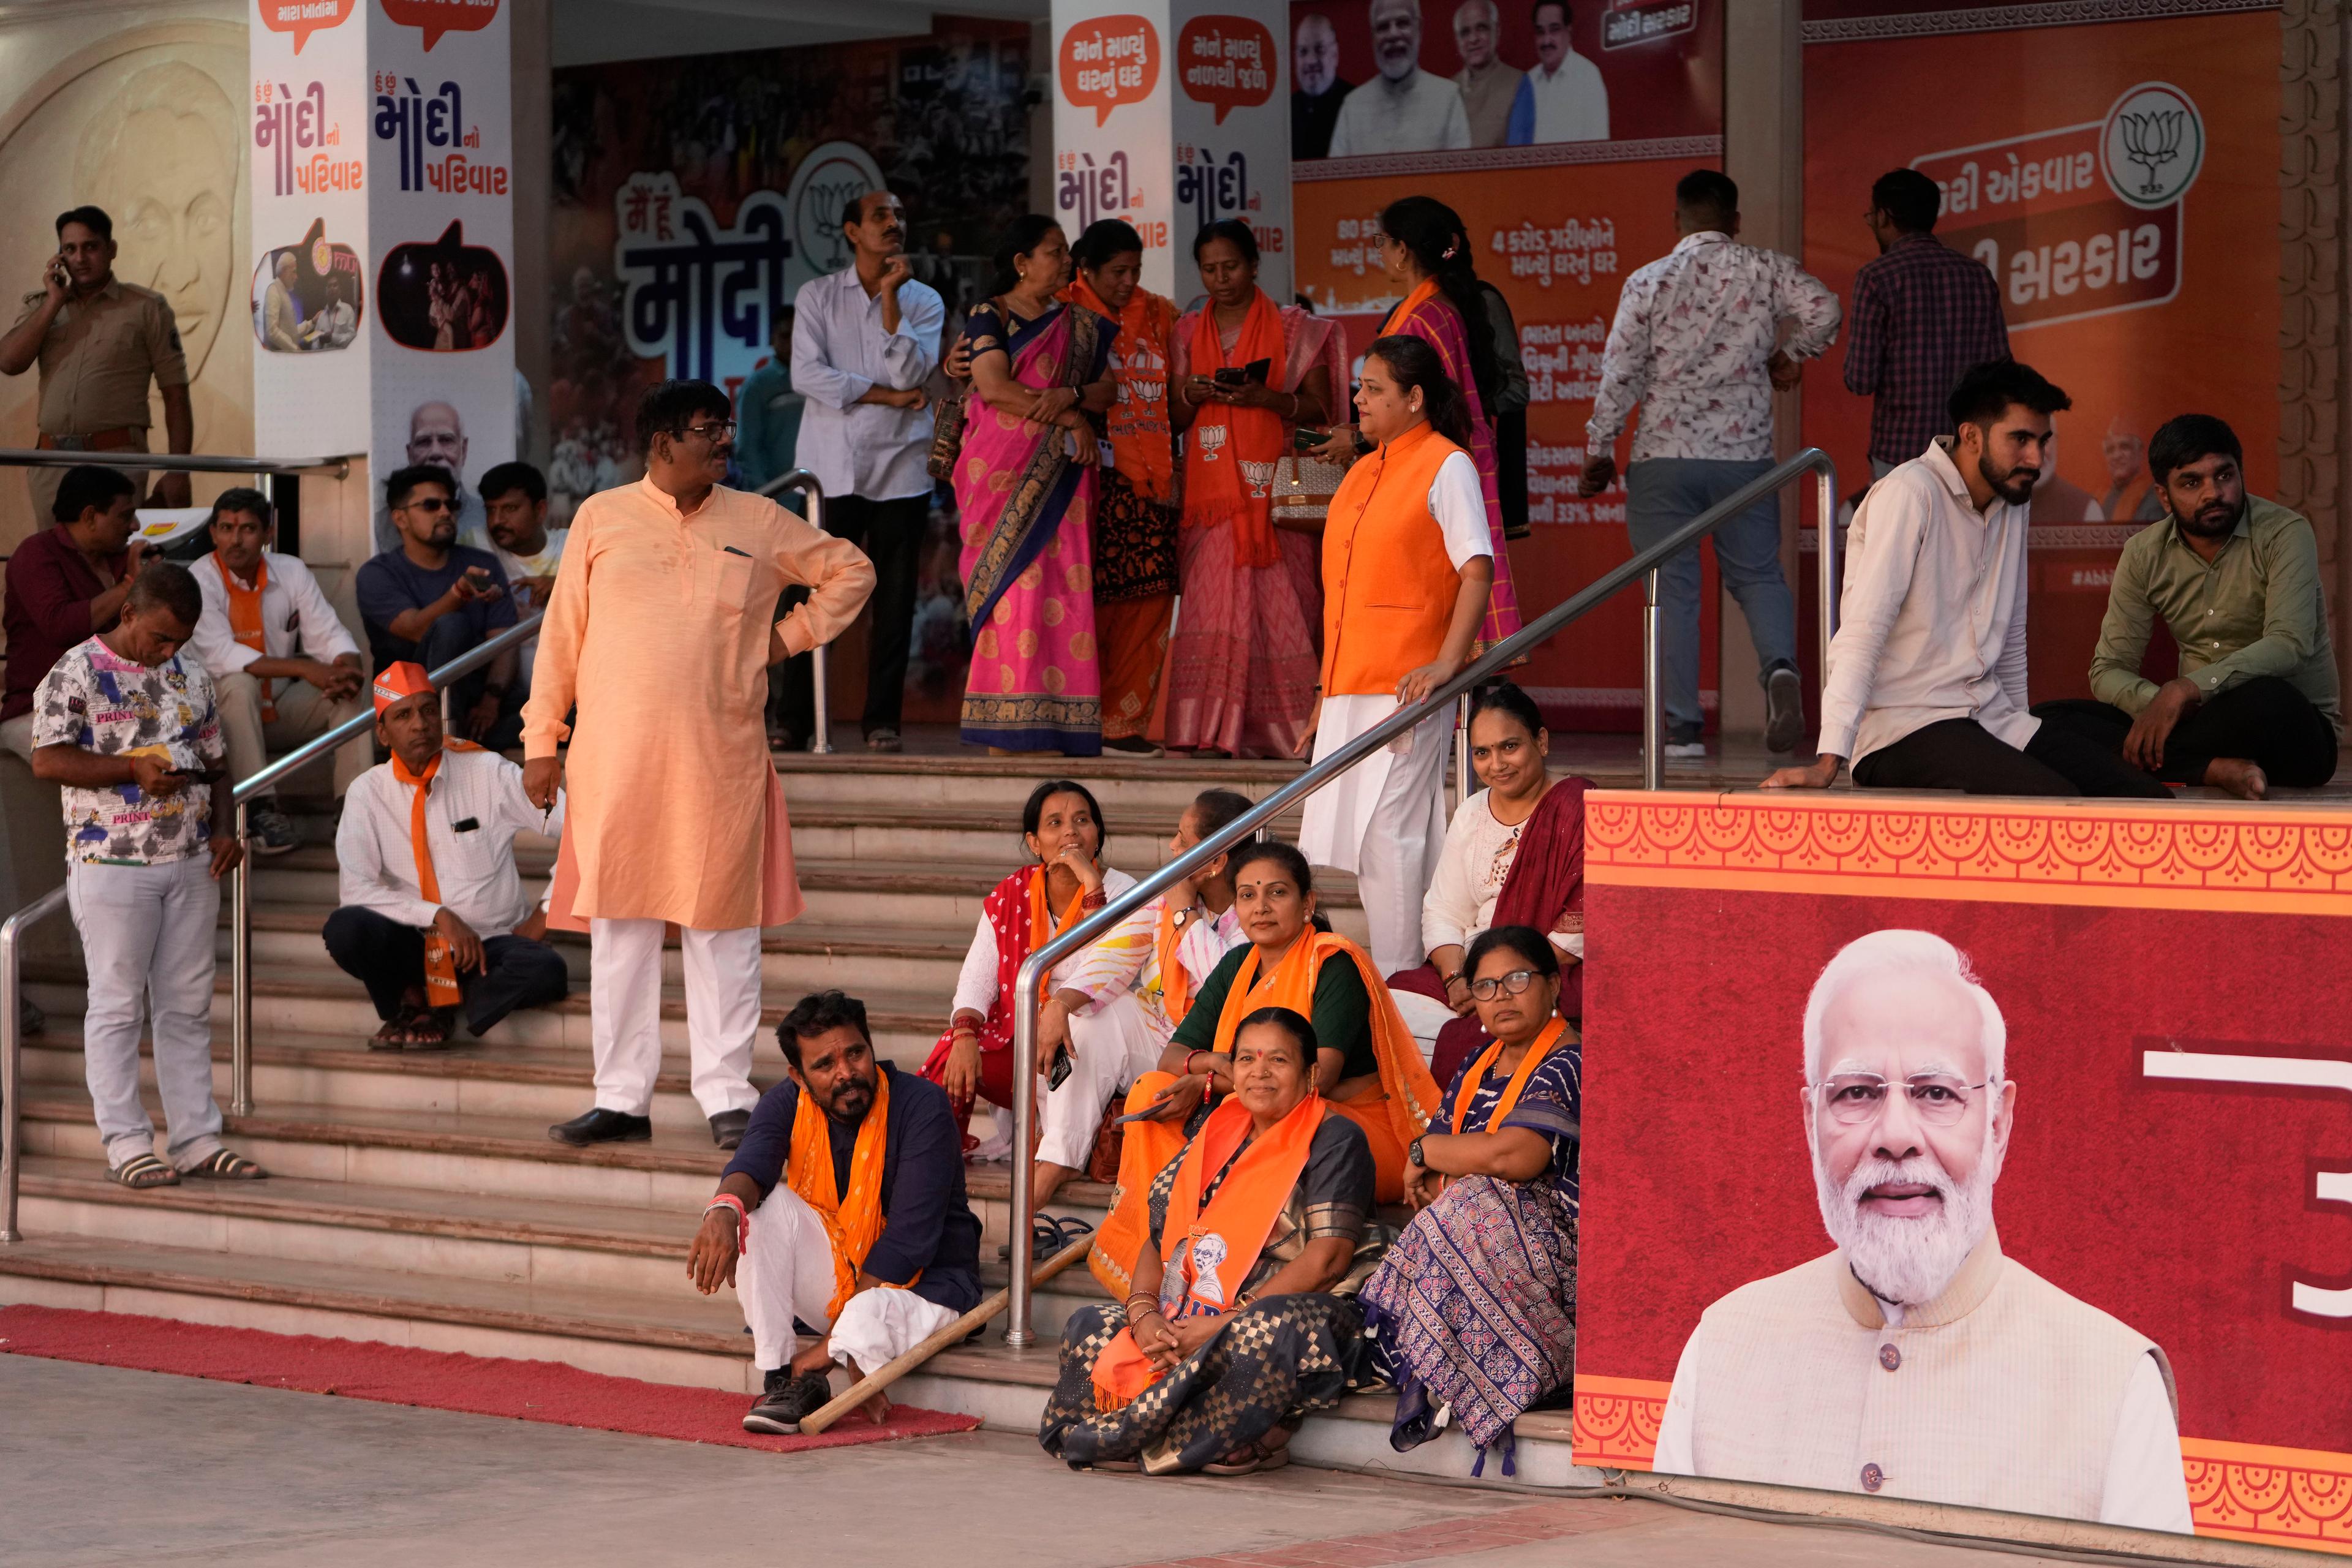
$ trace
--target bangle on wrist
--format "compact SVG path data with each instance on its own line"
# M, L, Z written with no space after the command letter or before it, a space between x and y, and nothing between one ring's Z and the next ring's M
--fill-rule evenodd
M714 1211L730 1208L736 1215L737 1226L737 1244L739 1253L748 1253L748 1209L740 1198L731 1194L720 1193L715 1196L706 1207L705 1217Z

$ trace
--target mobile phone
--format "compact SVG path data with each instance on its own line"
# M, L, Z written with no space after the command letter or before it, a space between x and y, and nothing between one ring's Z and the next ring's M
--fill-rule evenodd
M1312 452L1329 437L1327 432L1301 425L1294 431L1293 441L1295 450L1301 453Z
M1126 1114L1114 1119L1111 1124L1115 1127L1139 1121L1160 1120L1163 1108L1158 1101L1153 1105L1137 1112Z
M1058 1089L1074 1070L1074 1060L1066 1046L1057 1047L1048 1076L1048 1089Z
M1222 386L1237 386L1244 384L1247 380L1247 372L1242 367L1226 366L1216 369L1213 378L1215 384Z

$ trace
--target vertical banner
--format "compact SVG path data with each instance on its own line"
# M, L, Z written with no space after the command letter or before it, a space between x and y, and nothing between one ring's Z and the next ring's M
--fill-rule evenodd
M511 116L508 17L499 0L371 0L367 23L367 80L371 108L368 252L374 288L370 458L377 480L407 463L434 462L451 468L460 481L460 531L478 529L482 510L472 487L485 469L513 458L518 448L519 399L513 347ZM378 517L377 547L390 545L388 519Z
M1173 90L1168 79L1170 6L1162 0L1142 0L1141 9L1106 12L1099 0L1055 0L1050 18L1055 45L1054 125L1055 213L1072 238L1097 219L1120 218L1135 226L1146 243L1141 287L1181 300L1176 252L1189 256L1190 233L1178 234L1173 219Z
M2224 417L2244 443L2250 489L2271 492L2279 430L2279 22L2274 13L2216 0L2168 5L2148 19L1987 30L1958 10L1940 32L1887 5L1843 4L1806 26L1806 268L1845 298L1875 246L1858 216L1878 175L1908 165L1934 178L1945 195L1937 237L1985 263L2000 286L2012 352L2068 391L2074 408L2057 417L2057 460L2033 495L2030 544L2030 695L2036 700L2088 695L2088 668L2121 543L2161 513L2145 466L2146 440L2168 417L2194 410ZM1832 452L1850 496L1866 482L1870 403L1839 384L1840 347L1806 378L1804 437ZM1938 90L1955 79L1972 83L1968 92Z
M373 289L368 263L370 124L375 106L367 91L367 28L354 0L258 0L250 27L251 276L245 280L246 330L253 334L255 452L264 458L311 457L368 451Z

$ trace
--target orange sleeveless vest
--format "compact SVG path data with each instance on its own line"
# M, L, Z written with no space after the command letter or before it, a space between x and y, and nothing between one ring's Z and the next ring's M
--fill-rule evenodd
M1321 676L1323 695L1391 694L1402 675L1434 659L1441 651L1455 600L1460 576L1448 556L1441 529L1428 510L1427 496L1442 464L1461 448L1425 425L1356 462L1330 502L1322 545L1325 628Z

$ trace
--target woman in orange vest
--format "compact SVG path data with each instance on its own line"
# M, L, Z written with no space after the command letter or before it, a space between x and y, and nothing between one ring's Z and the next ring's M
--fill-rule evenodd
M1376 339L1366 356L1356 399L1360 430L1376 448L1351 468L1330 505L1323 540L1324 647L1313 753L1317 763L1452 678L1470 658L1494 581L1494 546L1477 470L1468 453L1469 416L1465 397L1426 341L1402 333ZM1439 713L1318 791L1307 803L1299 847L1312 864L1355 873L1370 927L1371 956L1383 975L1422 963L1420 916L1446 831L1442 789L1451 715Z

